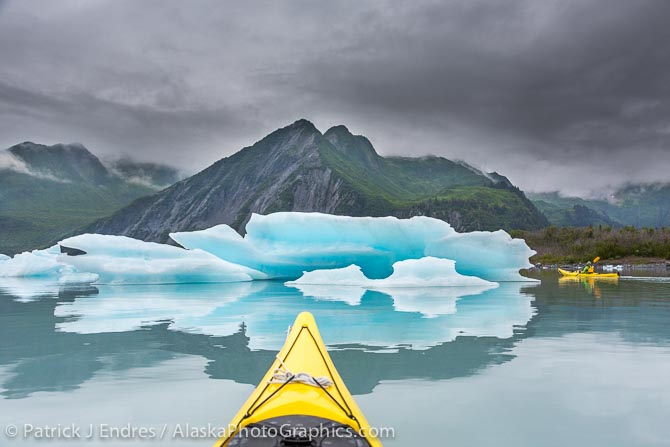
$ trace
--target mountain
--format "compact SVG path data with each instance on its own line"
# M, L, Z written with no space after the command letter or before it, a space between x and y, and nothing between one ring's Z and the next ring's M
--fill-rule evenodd
M547 218L552 225L562 227L581 227L602 225L617 226L621 225L618 221L614 220L605 212L601 211L602 207L606 207L607 203L603 201L587 200L576 197L563 197L557 192L549 193L528 193L528 196L535 205Z
M670 227L670 183L643 183L641 184L630 184L617 190L603 208L610 216L625 225L631 226L656 228L663 227Z
M131 183L146 186L154 190L161 190L175 183L183 178L180 172L174 168L166 165L148 162L140 162L127 158L113 160L108 162L108 166L113 173Z
M0 253L11 254L48 245L62 236L97 219L110 214L142 196L155 193L158 188L129 180L109 169L94 155L81 144L59 144L47 146L30 142L25 142L0 152ZM126 161L127 171L133 170L131 161Z
M649 183L647 184L633 184L627 185L617 190L606 200L584 199L576 197L563 197L558 192L546 193L529 193L528 196L540 211L544 213L552 225L559 226L574 226L607 225L615 227L627 226L657 228L670 226L670 183Z
M526 197L503 176L483 173L467 165L438 157L409 158L380 156L367 138L351 134L345 126L333 127L323 134L308 120L300 120L272 133L253 145L215 163L201 172L149 197L145 197L87 227L85 231L129 236L145 240L164 242L169 240L168 232L200 229L223 223L229 224L242 233L251 213L265 214L278 211L315 211L334 214L409 217L415 215L426 215L447 220L460 230L533 229L546 225L547 221Z

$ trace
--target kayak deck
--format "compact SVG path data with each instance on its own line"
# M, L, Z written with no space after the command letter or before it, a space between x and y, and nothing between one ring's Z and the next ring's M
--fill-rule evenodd
M558 270L561 275L568 277L588 277L599 278L597 277L604 278L619 278L619 272L611 273L589 273L573 272L565 270L559 268Z
M313 316L308 312L302 312L295 321L285 343L274 362L257 387L231 422L230 430L216 442L215 447L243 445L247 446L284 445L324 445L362 447L381 447L380 441L371 434L370 426L335 368L320 335ZM310 437L316 444L300 439L291 441L286 437L294 427L323 427L325 442L311 434L317 433L310 430ZM265 433L274 434L275 430L268 430L278 421L291 422L296 425L283 425L284 432L272 437L251 435L262 433L261 428L266 427ZM345 429L352 433L342 433Z
M274 447L281 445L328 446L333 447L370 447L369 443L352 428L327 419L311 416L293 415L268 419L261 422L249 424L232 438L226 446L231 447ZM262 432L268 434L268 436L262 436Z

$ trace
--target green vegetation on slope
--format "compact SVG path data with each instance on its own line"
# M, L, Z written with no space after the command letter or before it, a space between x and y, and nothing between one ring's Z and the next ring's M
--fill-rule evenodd
M412 215L424 215L448 221L454 228L460 231L472 231L505 229L506 230L531 230L543 227L547 224L544 216L529 205L529 201L519 191L501 184L490 187L474 186L455 187L437 196L406 205L402 212L398 213L401 217L408 217Z
M657 258L670 259L670 228L646 228L640 229L630 226L617 229L608 226L586 227L579 228L551 226L537 231L512 231L513 236L525 239L528 245L538 253L530 260L544 264L567 263L577 263L600 256L605 260L614 260L631 257Z
M327 164L358 194L359 201L341 206L338 213L355 215L365 211L370 215L395 215L399 217L410 217L416 215L424 215L448 221L459 231L510 229L536 229L547 225L546 219L521 192L499 175L495 182L485 175L463 165L440 157L406 158L394 157L385 158L378 156L370 161L362 162L358 159L346 156L353 150L352 143L348 142L348 151L339 151L330 145L321 145L320 152ZM360 144L364 145L368 140L363 139ZM332 143L337 146L338 140Z
M81 145L65 145L45 146L32 143L23 143L8 149L9 153L22 165L23 170L0 169L0 253L11 255L26 250L45 247L67 234L115 211L130 203L135 199L156 192L153 188L140 184L128 182L108 171L97 158Z
M120 184L109 189L86 184L60 182L41 179L25 174L4 171L0 176L0 253L10 254L35 248L41 248L63 235L85 225L94 220L105 216L131 202L135 198L154 191L138 185Z
M344 137L337 139L332 138L331 128L325 135L331 144L324 142L318 148L325 162L354 188L369 196L376 196L396 205L404 204L408 201L423 199L430 195L438 194L448 188L459 186L490 186L493 182L484 176L469 169L462 165L440 157L405 158L401 157L381 157L374 152L364 159L351 154L362 153L367 150L365 146L370 143L364 137L347 135L351 141L346 141L346 150L340 146ZM345 127L341 132L348 132Z

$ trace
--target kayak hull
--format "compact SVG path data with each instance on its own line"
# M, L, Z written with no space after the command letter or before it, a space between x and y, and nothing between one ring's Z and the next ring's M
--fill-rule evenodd
M381 447L381 442L374 436L369 424L354 400L336 369L321 338L313 316L308 312L302 312L296 319L280 352L263 379L231 422L223 437L216 442L215 447L234 446L297 445L301 444L284 444L292 429L309 426L320 427L324 433L310 430L310 434L317 434L315 441L318 445L364 447ZM263 427L277 426L277 421L282 421L283 432L272 438L248 439L254 428L258 434ZM278 382L276 377L293 377L287 371L298 377L315 379L326 384L304 383L296 379ZM318 436L326 436L325 441Z
M559 268L558 270L561 275L567 277L574 277L597 278L618 278L619 276L618 272L612 273L589 273L573 272L565 270Z

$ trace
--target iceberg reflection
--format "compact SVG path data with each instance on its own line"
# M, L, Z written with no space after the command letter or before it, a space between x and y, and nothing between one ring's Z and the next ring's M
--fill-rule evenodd
M0 349L0 365L7 374L0 382L1 394L7 398L23 398L36 391L60 392L78 388L100 372L152 365L183 355L196 355L208 359L204 374L215 379L231 379L241 383L256 384L284 341L286 330L298 312L308 310L314 313L334 359L353 393L369 393L382 380L417 377L446 378L468 375L488 365L509 361L513 356L508 352L525 333L523 328L533 316L533 286L510 283L472 295L467 288L396 289L384 291L326 287L298 290L273 281L228 284L64 287L54 283L17 280L0 286L0 337L6 342Z
M16 301L23 302L27 302L46 297L57 297L60 287L57 282L52 278L0 278L0 292L10 296Z
M251 282L216 286L207 285L137 286L127 287L99 286L97 297L78 297L72 302L58 304L54 312L55 316L65 318L55 326L58 331L81 333L121 332L166 322L170 330L217 336L233 335L244 322L250 349L280 349L287 329L298 312L308 308L318 319L322 333L330 345L346 345L354 343L374 347L393 347L410 344L414 349L422 349L455 339L458 335L510 337L514 327L526 324L533 317L532 297L520 292L524 286L518 283L505 283L495 289L460 287L366 290L355 287L301 286L296 290L275 282Z

